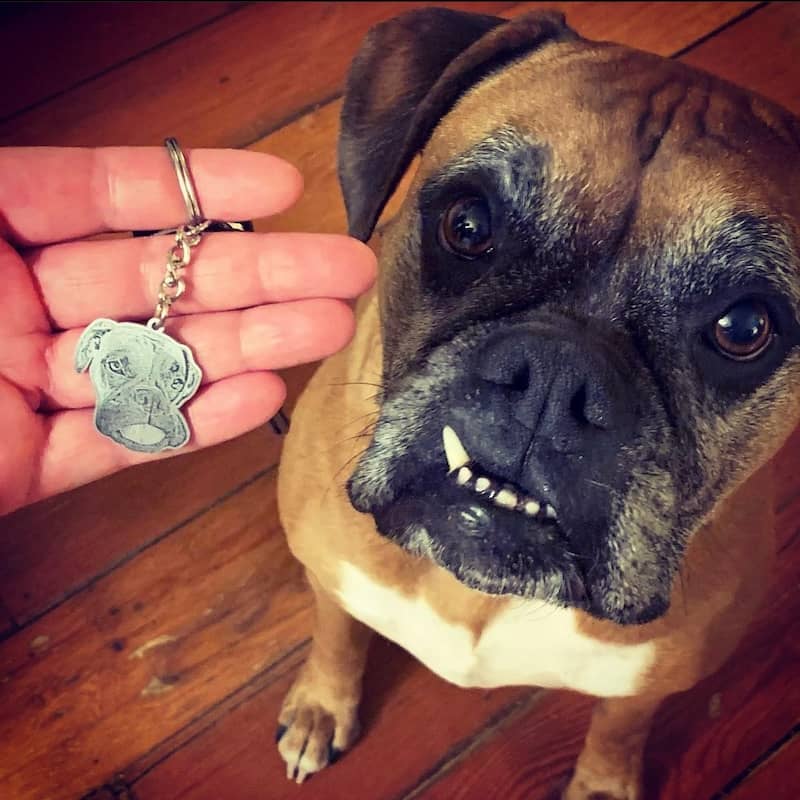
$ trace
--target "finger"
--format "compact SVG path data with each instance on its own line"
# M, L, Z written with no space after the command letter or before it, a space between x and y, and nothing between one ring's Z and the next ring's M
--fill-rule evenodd
M101 435L94 428L92 411L88 409L59 412L48 419L46 443L39 472L30 495L30 500L37 500L87 483L131 465L184 453L219 443L245 433L263 424L275 415L285 400L285 385L278 376L268 373L253 373L224 380L200 391L186 411L192 437L186 447L153 455L132 452Z
M0 235L22 246L60 241L107 231L149 230L177 226L188 219L172 163L165 148L37 148L0 148ZM202 211L209 219L250 220L277 213L293 204L302 191L302 179L296 168L274 156L248 151L226 150L194 150L186 153Z
M168 333L191 349L203 373L202 381L206 384L245 372L281 369L300 364L315 362L342 349L352 339L355 323L352 310L343 302L330 299L311 299L231 312L186 316L168 323ZM72 330L51 338L49 351L44 360L50 370L43 402L46 409L81 408L93 405L95 401L91 382L86 374L78 374L74 368L74 353L82 331Z
M370 286L375 276L375 257L368 247L357 240L344 236L317 234L256 234L220 233L209 235L192 253L191 263L184 272L187 291L174 306L171 313L180 314L233 309L310 297L355 298ZM169 241L166 237L71 243L48 247L26 254L54 327L62 329L84 326L99 316L117 319L144 319L152 314L160 283L163 278Z

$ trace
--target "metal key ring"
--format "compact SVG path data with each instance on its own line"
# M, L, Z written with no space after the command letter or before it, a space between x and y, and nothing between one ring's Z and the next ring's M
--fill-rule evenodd
M196 225L204 221L202 213L195 189L193 180L183 153L175 138L169 136L164 142L173 164L176 174L179 187L186 207L190 225Z

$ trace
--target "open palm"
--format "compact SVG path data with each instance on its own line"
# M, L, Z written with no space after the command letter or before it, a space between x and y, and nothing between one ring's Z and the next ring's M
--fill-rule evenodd
M97 433L93 424L94 393L88 376L74 371L74 350L84 328L97 317L139 321L150 318L171 241L167 237L85 239L103 232L162 229L183 223L185 211L167 153L159 148L3 148L0 155L0 514L155 456L133 453ZM316 234L215 233L203 237L186 272L187 292L173 307L166 331L191 348L203 373L203 386L184 409L193 437L185 450L211 445L246 432L274 416L284 400L285 384L271 371L318 359L337 351L349 341L353 330L353 314L345 302L366 290L374 279L374 257L364 245L347 237ZM217 219L254 219L279 212L299 198L303 184L295 168L269 155L227 150L199 150L189 154L189 162L205 215Z

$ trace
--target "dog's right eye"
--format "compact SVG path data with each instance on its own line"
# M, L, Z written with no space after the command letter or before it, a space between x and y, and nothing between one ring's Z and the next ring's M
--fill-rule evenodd
M478 196L466 196L458 199L447 207L440 220L439 237L441 244L447 249L458 256L471 260L476 259L490 252L493 246L491 215L489 205L485 198Z
M110 359L106 361L107 368L112 372L119 375L125 375L125 365L122 359Z

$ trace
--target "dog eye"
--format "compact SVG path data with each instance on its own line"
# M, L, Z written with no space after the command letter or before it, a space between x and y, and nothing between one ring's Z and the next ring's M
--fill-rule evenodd
M439 238L442 245L451 252L463 258L472 260L490 252L493 246L490 208L485 198L478 196L466 196L458 199L447 208L441 218L439 229Z
M170 367L170 371L173 373L177 373L180 369L180 365L176 362L173 362Z
M124 375L127 359L110 359L105 362L107 367L111 372L120 375Z
M177 378L172 381L171 386L172 390L177 390L183 387L184 383L183 379Z
M771 318L765 305L754 299L746 299L730 307L713 325L712 340L717 349L725 356L736 361L748 361L756 359L766 351L774 339L775 335Z

